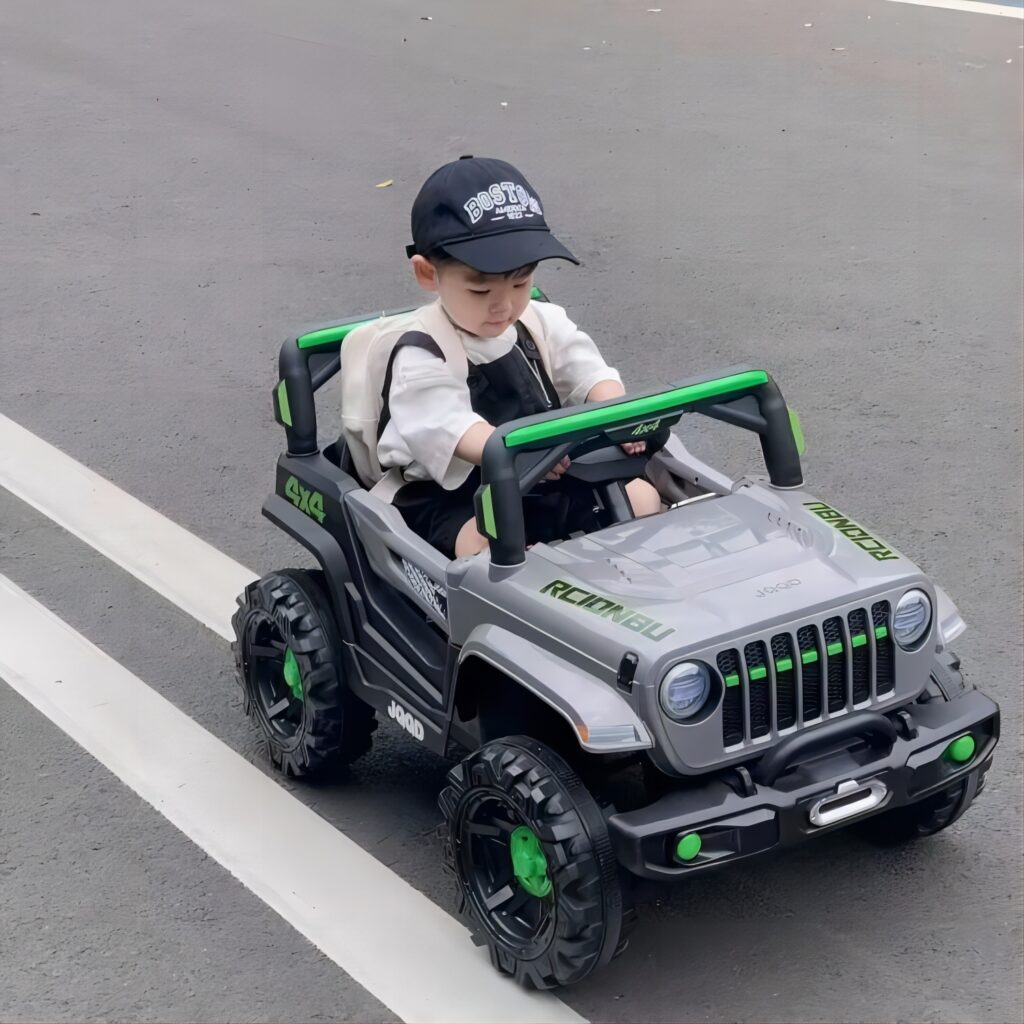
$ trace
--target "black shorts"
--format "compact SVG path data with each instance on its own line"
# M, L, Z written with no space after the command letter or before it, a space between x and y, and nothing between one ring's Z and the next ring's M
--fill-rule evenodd
M455 542L462 527L475 516L473 498L480 481L480 470L476 467L462 485L453 490L446 490L434 481L418 481L405 484L396 494L393 503L413 531L449 558L454 558ZM528 545L562 539L577 531L590 532L599 528L600 523L594 510L595 500L592 486L570 477L563 477L558 480L540 482L523 500L526 541Z

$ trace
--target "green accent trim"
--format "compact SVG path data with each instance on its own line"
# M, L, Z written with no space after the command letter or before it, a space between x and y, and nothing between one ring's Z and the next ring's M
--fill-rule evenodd
M853 648L864 646L868 641L867 634L856 634L851 636L851 643Z
M806 451L806 443L799 416L796 411L791 408L788 411L791 430L794 438L798 453L802 457Z
M875 637L878 639L884 639L888 634L888 630L886 626L879 626L875 628Z
M749 674L749 678L752 680L759 680L765 678L767 675L767 668L761 666L750 669Z
M278 385L277 389L278 407L281 421L286 426L292 426L293 421L291 415L287 391L286 380L281 380Z
M790 671L793 667L793 661L789 658L784 658L775 662L776 672L783 672Z
M973 758L976 751L976 743L972 735L968 734L955 739L948 747L945 752L945 757L952 762L959 764L964 764L968 762Z
M533 300L541 300L543 294L539 288L536 285L531 288L530 298Z
M839 642L828 644L826 650L828 655L831 656L841 653L843 650L843 644Z
M740 682L740 678L738 674L732 673L725 676L724 680L726 687L731 687L738 686Z
M354 323L333 326L305 334L297 339L297 345L301 350L342 343L347 335L357 328L378 319L377 316L366 320Z
M494 514L492 493L490 483L484 487L481 497L481 504L483 512L484 524L485 533L497 540L497 532Z
M818 652L815 650L802 652L801 657L802 664L810 664L818 661L819 657Z
M618 402L614 405L573 414L516 429L505 436L504 445L511 448L539 441L553 440L575 431L627 425L633 421L681 411L686 405L729 395L734 392L762 385L769 381L765 371L748 371L715 380L702 382L651 396Z
M520 826L513 831L510 838L510 851L513 869L516 879L524 890L534 897L543 898L551 892L552 885L548 873L548 868L546 859L537 837L533 830L525 826Z
M686 862L694 860L700 853L702 846L702 840L698 833L691 833L684 836L677 842L675 850L676 857L680 860Z
M295 655L290 648L287 648L285 653L283 674L286 683L291 691L294 698L299 700L303 699L303 690L300 670Z

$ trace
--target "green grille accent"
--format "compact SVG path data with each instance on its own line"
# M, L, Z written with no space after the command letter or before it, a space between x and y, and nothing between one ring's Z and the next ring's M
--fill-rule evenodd
M793 667L792 659L788 658L784 658L775 662L776 670L778 672L783 672L790 671Z
M826 649L829 656L840 654L843 650L843 646L841 642L838 642L827 645Z
M300 336L297 340L297 345L301 350L336 344L340 344L348 334L358 328L379 318L374 317L363 321L329 327Z
M748 675L751 680L759 680L765 678L767 675L767 669L762 666L751 668Z
M851 637L851 643L854 648L863 646L868 643L866 634L856 634Z
M484 489L481 498L481 503L483 512L485 532L492 538L497 539L497 532L494 514L491 485L487 484Z
M279 382L277 389L278 407L281 421L286 426L292 426L292 420L286 385L286 381L283 380Z
M740 682L740 678L738 674L732 673L725 676L724 680L726 687L731 687L738 686Z
M520 428L509 433L504 440L505 446L511 448L539 441L553 440L576 431L619 426L663 414L680 411L685 405L719 397L725 397L735 392L765 384L769 378L764 371L748 371L741 373L672 390L656 395L621 402L609 407L582 412Z
M875 628L875 637L878 639L884 639L888 634L888 630L886 626L879 626Z
M817 650L803 652L801 655L801 660L803 664L808 664L816 662L820 659Z

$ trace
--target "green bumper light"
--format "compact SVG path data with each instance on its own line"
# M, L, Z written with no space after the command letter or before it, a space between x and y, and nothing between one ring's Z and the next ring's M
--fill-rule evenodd
M680 838L676 845L675 855L680 861L689 862L696 858L700 852L702 845L702 841L699 835L695 833L691 833Z
M951 761L958 764L963 764L969 762L974 756L976 749L976 743L972 735L968 734L956 739L948 746L945 752L945 756Z

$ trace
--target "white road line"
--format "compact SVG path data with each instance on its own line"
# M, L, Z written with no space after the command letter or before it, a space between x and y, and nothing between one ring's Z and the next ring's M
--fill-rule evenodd
M0 413L0 484L226 639L233 639L230 623L236 597L257 575Z
M0 676L25 698L400 1017L409 1022L580 1022L585 1020L551 995L525 991L495 973L482 950L473 947L464 927L363 850L4 577L0 575Z
M1024 19L1024 9L1014 6L982 2L973 2L973 0L890 0L894 2L974 13L1002 16L1019 19Z

